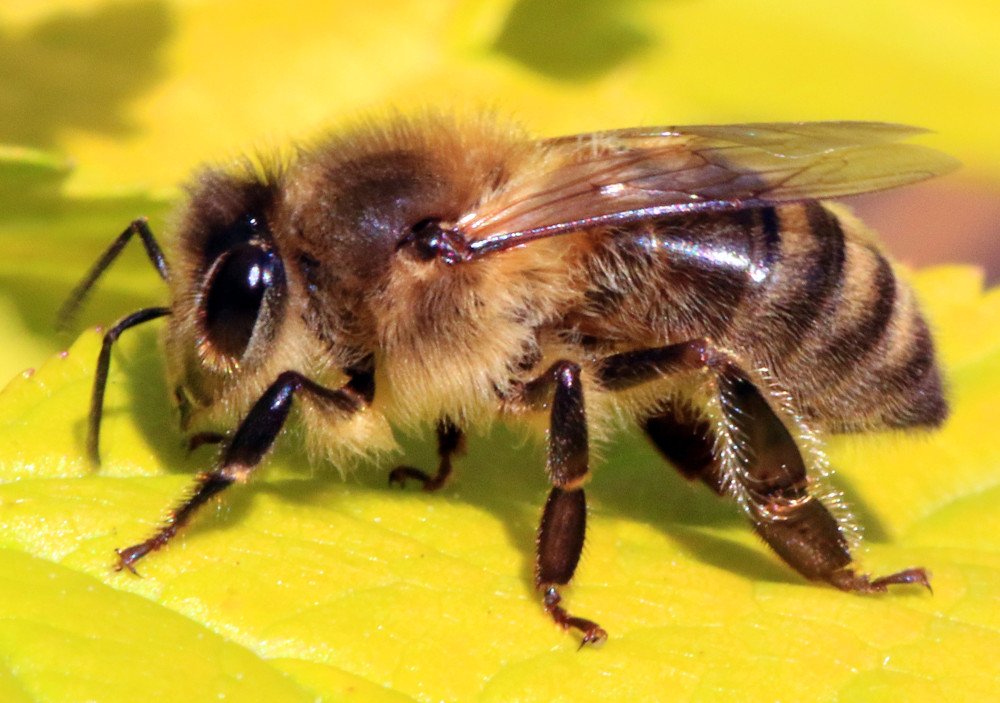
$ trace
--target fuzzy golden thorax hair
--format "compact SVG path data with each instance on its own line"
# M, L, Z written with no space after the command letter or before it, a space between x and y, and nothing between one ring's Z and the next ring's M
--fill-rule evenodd
M420 220L431 217L449 222L474 209L478 202L529 172L546 159L515 126L484 117L464 121L452 116L427 115L378 123L363 123L303 150L283 168L262 168L243 163L236 168L207 170L195 180L180 221L172 280L173 320L166 333L170 378L193 417L216 423L230 422L243 413L280 371L296 369L324 383L341 382L340 370L376 359L380 392L377 403L403 424L445 414L460 418L482 417L509 380L517 361L535 352L533 330L555 314L570 288L565 241L544 242L463 268L443 270L440 266L396 254L399 241ZM262 315L240 357L222 354L207 325L206 310L219 255L241 238L256 241L275 255L281 278L279 289L264 295Z

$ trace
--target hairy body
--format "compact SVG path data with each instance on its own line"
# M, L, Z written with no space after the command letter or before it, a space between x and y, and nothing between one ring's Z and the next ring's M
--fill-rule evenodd
M874 591L895 583L928 583L919 567L874 579L850 569L850 524L837 522L838 498L816 488L825 464L813 432L937 425L947 414L931 338L912 296L874 239L852 215L820 199L912 182L952 166L941 154L897 141L915 130L876 122L638 129L537 141L495 119L430 116L361 125L303 150L283 168L207 170L192 185L169 270L144 222L132 223L78 289L78 301L133 233L138 233L171 289L171 307L137 312L109 331L105 351L124 328L169 313L165 344L170 378L187 430L230 430L218 468L199 477L193 493L151 539L119 552L124 567L166 544L201 504L230 484L247 478L271 448L297 396L313 448L337 462L395 448L392 426L436 425L441 463L434 477L407 466L393 471L392 480L420 479L429 490L445 484L465 428L498 418L547 420L549 493L539 532L536 579L546 609L560 626L581 630L586 643L604 638L604 630L563 610L557 587L570 581L583 545L590 442L623 421L638 423L682 472L737 500L763 538L799 573L849 590ZM91 449L95 457L108 351L100 362L92 412Z

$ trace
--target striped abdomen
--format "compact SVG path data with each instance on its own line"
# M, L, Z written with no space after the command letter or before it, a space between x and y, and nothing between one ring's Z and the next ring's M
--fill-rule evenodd
M829 430L938 424L946 413L931 337L908 286L899 279L871 236L852 215L818 202L650 222L604 237L588 259L586 303L566 320L583 335L635 347L654 346L706 336L741 356L749 366L766 368L794 397L800 410Z

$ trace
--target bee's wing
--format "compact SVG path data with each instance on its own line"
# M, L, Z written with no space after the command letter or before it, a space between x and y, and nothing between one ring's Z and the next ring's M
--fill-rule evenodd
M884 189L918 181L955 169L957 161L933 149L898 141L926 131L919 128L876 122L810 122L625 129L544 140L538 143L545 155L541 168L519 178L457 222L457 227L470 240L473 251L480 254L516 246L535 239L605 224L617 224L689 212L744 208L773 203L835 197Z

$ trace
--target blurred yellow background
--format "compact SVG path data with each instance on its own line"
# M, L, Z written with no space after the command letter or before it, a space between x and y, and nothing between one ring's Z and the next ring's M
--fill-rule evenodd
M1000 133L993 124L1000 97L1000 5L983 2L820 2L689 0L665 1L534 0L313 2L90 2L8 2L0 11L0 140L60 151L77 161L66 192L85 195L117 188L173 188L198 162L317 133L340 118L389 105L487 105L515 114L541 133L570 132L639 124L835 119L871 119L922 124L941 133L935 143L959 156L976 173L996 174L1000 160Z
M248 150L274 150L320 134L340 121L392 106L486 107L516 116L534 131L545 135L644 124L836 119L886 120L926 126L937 132L925 141L957 156L967 165L960 174L881 197L859 199L862 214L885 236L898 257L917 266L940 260L982 263L994 279L1000 270L999 226L1000 132L994 124L1000 101L1000 4L969 0L954 2L877 1L829 2L686 0L669 1L527 0L289 2L36 0L0 6L0 145L1 233L8 244L0 266L0 311L12 309L23 343L0 368L5 378L56 342L41 320L59 305L55 298L90 261L102 242L86 230L76 239L53 237L37 226L21 239L28 192L40 193L64 211L99 199L109 217L104 242L117 233L110 216L114 198L121 202L122 224L140 213L158 216L193 168L204 161L223 161ZM27 155L13 147L28 147L44 153Z

